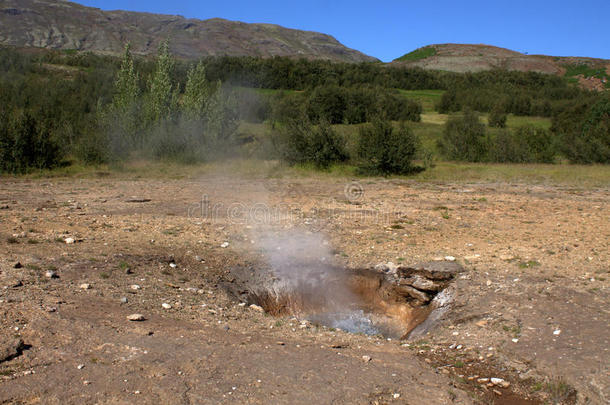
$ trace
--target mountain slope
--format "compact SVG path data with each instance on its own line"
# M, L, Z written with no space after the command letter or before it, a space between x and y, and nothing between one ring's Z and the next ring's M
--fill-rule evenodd
M0 0L0 44L22 47L38 47L50 49L73 49L114 54L121 53L125 42L131 42L134 53L147 54L156 52L159 42L170 37L172 52L178 57L190 59L213 55L273 57L278 56L301 57L346 62L378 61L377 59L346 47L331 36L315 32L295 30L269 24L251 24L221 19L200 20L168 15L120 11L105 11L62 0Z
M499 68L503 69L521 71L532 71L571 77L583 87L600 90L608 87L610 76L610 60L581 57L557 57L542 55L529 55L503 48L488 45L460 44L438 44L423 47L394 60L391 65L414 67L419 67L432 70L442 70L456 72L475 72Z

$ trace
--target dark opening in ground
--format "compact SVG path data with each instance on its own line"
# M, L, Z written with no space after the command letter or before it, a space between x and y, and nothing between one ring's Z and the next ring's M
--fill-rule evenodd
M254 269L235 269L231 272L235 277L229 285L234 295L244 302L257 305L273 316L292 316L318 324L350 332L384 336L394 338L406 338L415 333L419 334L426 330L446 311L454 293L450 287L452 279L463 269L455 262L431 262L413 266L395 266L381 265L371 269L345 269L327 266L305 267L297 271L291 270L289 274L299 274L301 277L285 277L272 271L264 272Z

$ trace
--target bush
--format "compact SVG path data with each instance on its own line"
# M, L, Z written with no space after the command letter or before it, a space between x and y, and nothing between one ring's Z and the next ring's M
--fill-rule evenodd
M497 105L490 113L488 123L489 127L502 128L506 127L507 116L505 112Z
M408 174L423 170L419 167L413 166L412 161L416 153L419 144L418 139L414 133L403 123L400 124L399 130L395 130L391 122L386 120L376 119L372 123L362 127L360 131L358 148L361 161L359 167L362 172L370 174L379 174L383 175L396 174Z
M485 135L485 127L480 121L478 116L472 110L467 110L461 115L451 116L446 123L443 135L439 143L439 147L446 157L453 160L463 161L478 162L484 159L486 154Z
M556 153L555 144L549 131L531 126L524 126L517 128L514 132L506 131L501 131L491 140L489 151L489 160L493 162L506 163L553 163Z
M553 119L552 131L559 135L561 142L561 150L571 162L587 164L594 163L610 163L610 96L607 95L595 103L583 103L572 107Z
M37 122L29 112L23 112L13 117L7 121L6 118L2 119L3 124L0 127L0 172L21 173L25 173L32 169L45 169L57 167L61 159L60 149L56 142L52 139L50 134L46 127Z
M328 122L322 121L318 126L314 126L308 121L303 119L301 120L291 120L274 135L274 142L279 154L283 160L290 164L305 163L312 163L319 168L328 168L332 163L344 161L348 159L348 155L345 148L345 140L333 130Z

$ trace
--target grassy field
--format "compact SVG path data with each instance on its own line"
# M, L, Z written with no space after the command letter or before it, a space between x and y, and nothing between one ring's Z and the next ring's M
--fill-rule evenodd
M59 169L34 172L19 178L98 178L123 180L128 179L167 179L171 180L194 179L210 176L235 176L246 179L283 178L328 178L375 179L375 177L360 176L355 166L348 164L338 164L325 171L316 170L312 165L303 165L289 166L275 160L241 159L228 159L217 162L191 165L168 162L153 162L140 160L118 165L84 166L75 165ZM574 190L610 187L610 165L530 164L502 164L480 163L448 162L441 161L425 171L411 176L391 176L394 178L422 182L432 182L466 184L471 183L493 183L500 182L533 185L549 185L569 187ZM14 176L2 175L0 181L15 178Z
M408 98L416 100L420 102L425 113L434 111L436 105L440 100L445 91L443 90L405 90L399 89L400 93Z

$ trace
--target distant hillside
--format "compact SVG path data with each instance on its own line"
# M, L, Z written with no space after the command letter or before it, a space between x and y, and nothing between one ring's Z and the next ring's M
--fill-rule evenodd
M148 54L156 52L159 42L170 37L172 52L178 57L192 59L213 55L248 56L270 57L275 56L300 57L345 62L377 61L377 59L346 47L329 35L314 32L295 30L269 24L251 24L215 18L208 20L187 19L179 16L120 11L105 11L62 0L0 0L0 44L21 47L37 47L51 49L72 49L113 54L121 53L125 42L131 42L133 52L140 54Z
M584 87L599 90L610 87L610 60L581 57L557 57L541 55L528 55L507 49L488 45L454 44L440 44L423 47L394 60L391 64L412 67L419 67L431 70L441 70L457 72L474 72L500 68L521 71L532 71L570 77Z

